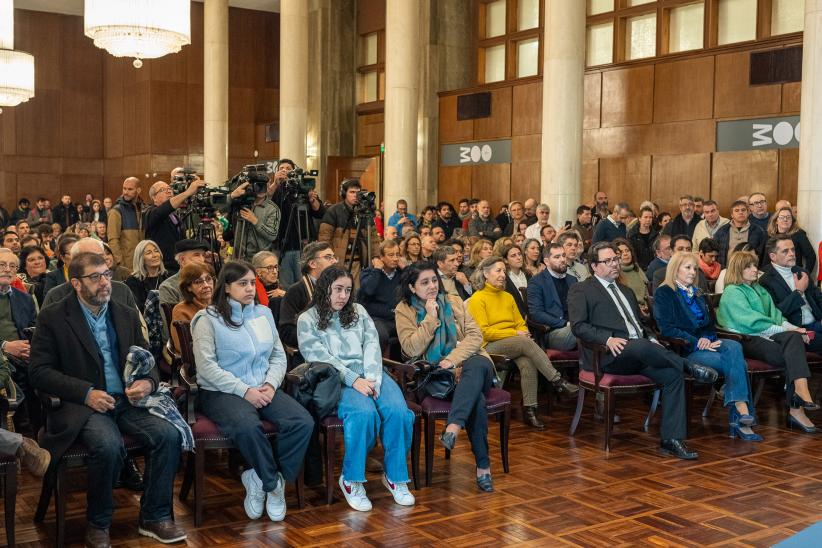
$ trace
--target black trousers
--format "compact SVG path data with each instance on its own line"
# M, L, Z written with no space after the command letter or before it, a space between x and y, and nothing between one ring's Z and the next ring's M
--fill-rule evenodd
M485 396L492 386L493 374L493 363L483 355L474 355L462 363L462 372L453 394L451 409L447 420L448 424L456 424L466 429L475 458L477 468L486 468L490 467L488 443L488 423Z
M686 432L686 415L683 370L686 360L675 353L647 339L630 339L621 353L609 364L602 369L607 373L625 375L640 374L650 378L662 387L661 402L662 410L661 439L684 439Z
M792 331L781 333L771 336L771 340L757 336L751 336L742 342L743 352L746 357L760 360L785 369L786 381L786 401L789 402L794 393L794 380L801 378L810 378L811 374L807 362L805 345L801 334Z

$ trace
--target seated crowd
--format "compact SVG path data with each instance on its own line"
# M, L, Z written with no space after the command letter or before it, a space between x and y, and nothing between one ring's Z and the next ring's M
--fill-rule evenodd
M523 423L538 431L546 427L538 412L540 375L560 397L577 398L576 370L557 370L549 355L578 351L580 368L615 375L645 375L663 392L660 452L694 460L698 454L686 446L686 377L711 385L721 379L731 436L761 442L746 359L760 360L784 372L788 427L810 434L817 430L806 412L819 409L810 392L807 352L822 351L822 293L812 278L818 255L789 203L780 200L773 212L760 192L732 202L726 219L715 201L682 195L676 217L644 201L635 214L627 202L610 207L604 191L576 210L576 219L553 227L550 207L533 199L508 203L495 217L487 200L461 199L457 208L444 201L415 215L401 199L389 217L376 209L373 224L360 222L359 181L345 181L338 205L322 204L312 190L308 197L308 235L294 230L279 186L294 163L282 160L267 192L239 211L250 235L244 242L223 242L224 216L215 220L215 240L191 238L174 212L205 183L198 180L177 196L164 181L153 184L143 204L139 179L127 178L120 198L99 200L88 194L80 205L64 195L55 209L42 197L33 209L25 197L6 219L0 250L0 388L15 385L27 398L14 417L17 434L0 428L0 452L17 455L32 473L54 483L56 464L76 441L88 447L87 546L108 546L114 506L111 489L120 485L141 491L138 532L167 544L187 537L171 513L173 481L182 452L192 450L187 423L177 415L152 413L152 402L164 395L171 365L184 348L174 323L190 326L199 412L214 421L248 463L241 476L248 518L285 519L285 482L296 482L308 460L317 418L293 397L285 374L298 363L327 364L339 379L335 411L343 425L345 452L337 484L349 505L360 512L372 509L365 487L369 454L379 439L383 454L381 482L398 505L413 506L407 459L415 420L399 382L383 367L384 356L405 362L422 361L454 375L450 411L438 441L450 451L464 429L475 457L477 489L494 491L488 444L487 395L501 381L492 356L513 362L519 372ZM121 433L147 448L144 471L126 454ZM59 397L63 404L46 421L37 399L42 392ZM277 444L269 443L265 423L277 423Z

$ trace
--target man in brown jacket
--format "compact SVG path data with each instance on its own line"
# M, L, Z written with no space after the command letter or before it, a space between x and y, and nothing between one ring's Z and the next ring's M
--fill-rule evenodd
M319 228L318 241L330 243L339 262L351 271L355 281L359 281L359 275L363 262L379 256L380 239L371 220L366 227L361 229L361 244L358 249L353 249L356 238L357 226L354 209L358 202L357 195L362 188L358 179L350 179L342 182L340 194L343 200L328 208ZM370 253L368 247L368 233L370 233ZM346 259L350 259L350 268Z
M140 180L135 177L128 177L123 183L123 192L121 197L117 199L116 203L108 213L107 228L108 242L116 262L132 271L133 265L133 256L136 246L144 237L144 229L142 219L142 203L139 196L141 190Z

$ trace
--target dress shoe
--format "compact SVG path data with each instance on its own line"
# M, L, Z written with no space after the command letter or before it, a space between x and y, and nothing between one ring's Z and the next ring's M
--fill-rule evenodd
M786 421L787 428L792 429L797 429L805 433L810 434L818 433L818 429L814 426L806 426L793 417L792 415L788 414Z
M494 492L493 483L491 474L484 474L476 478L477 485L480 490L484 492Z
M685 368L688 373L693 377L696 382L706 384L712 384L718 379L718 373L712 368L692 362L687 362Z
M141 523L138 528L139 534L155 539L164 544L168 544L180 542L186 540L187 536L185 530L175 524L171 519L153 522Z
M144 485L143 476L132 457L128 457L124 460L122 469L118 480L115 484L115 488L123 487L139 492L144 490Z
M86 548L110 548L111 546L108 528L104 529L95 528L95 527L88 526L86 531L85 540L85 544Z
M756 420L753 414L740 414L734 404L729 407L729 425L754 426L756 422ZM731 433L731 437L733 437L733 433Z
M523 406L523 420L525 424L537 430L543 430L545 425L539 418L537 414L537 406Z
M668 439L666 440L661 440L660 447L660 451L665 454L669 454L684 460L694 460L698 458L698 454L696 451L692 451L687 448L682 440L676 439Z
M555 380L551 381L552 385L559 396L570 399L577 397L580 388L575 384L571 383L561 376L558 376Z
M795 393L791 395L790 407L795 408L802 408L807 411L815 411L820 409L820 405L812 401L806 401L797 394Z
M758 442L763 441L763 437L760 435L753 432L749 433L742 432L739 424L731 424L729 428L729 434L731 438L739 437L741 439L745 441L756 441Z
M51 461L51 455L47 450L40 447L35 440L27 437L23 437L20 445L16 453L25 467L34 475L41 478L45 473Z
M446 449L450 451L454 448L456 441L456 433L444 431L440 436L439 439L441 443Z

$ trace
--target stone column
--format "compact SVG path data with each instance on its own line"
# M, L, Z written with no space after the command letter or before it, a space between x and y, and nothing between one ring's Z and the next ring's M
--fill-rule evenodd
M401 198L407 200L409 212L417 212L416 194L417 176L419 68L420 50L420 13L422 9L421 0L386 0L386 50L385 129L384 202L385 212L388 217L394 212L396 201Z
M540 199L551 207L551 219L556 227L565 220L575 220L575 211L581 201L582 134L583 124L583 80L585 65L586 31L586 2L563 0L545 0L544 40L542 133L541 152L541 184Z
M308 112L308 58L309 54L308 41L308 3L304 0L282 0L280 14L280 75L279 154L281 158L289 158L301 167L306 168L306 139Z
M210 0L204 3L204 142L203 150L204 178L211 186L221 185L228 178L228 116L229 110L228 101L229 97L228 70L228 19L229 15L228 0Z
M800 224L807 232L810 241L815 250L822 239L822 103L815 98L822 92L822 0L805 0L805 17L803 37L803 58L801 92L802 101L800 114L801 130L797 131L800 142L798 179L797 208Z

